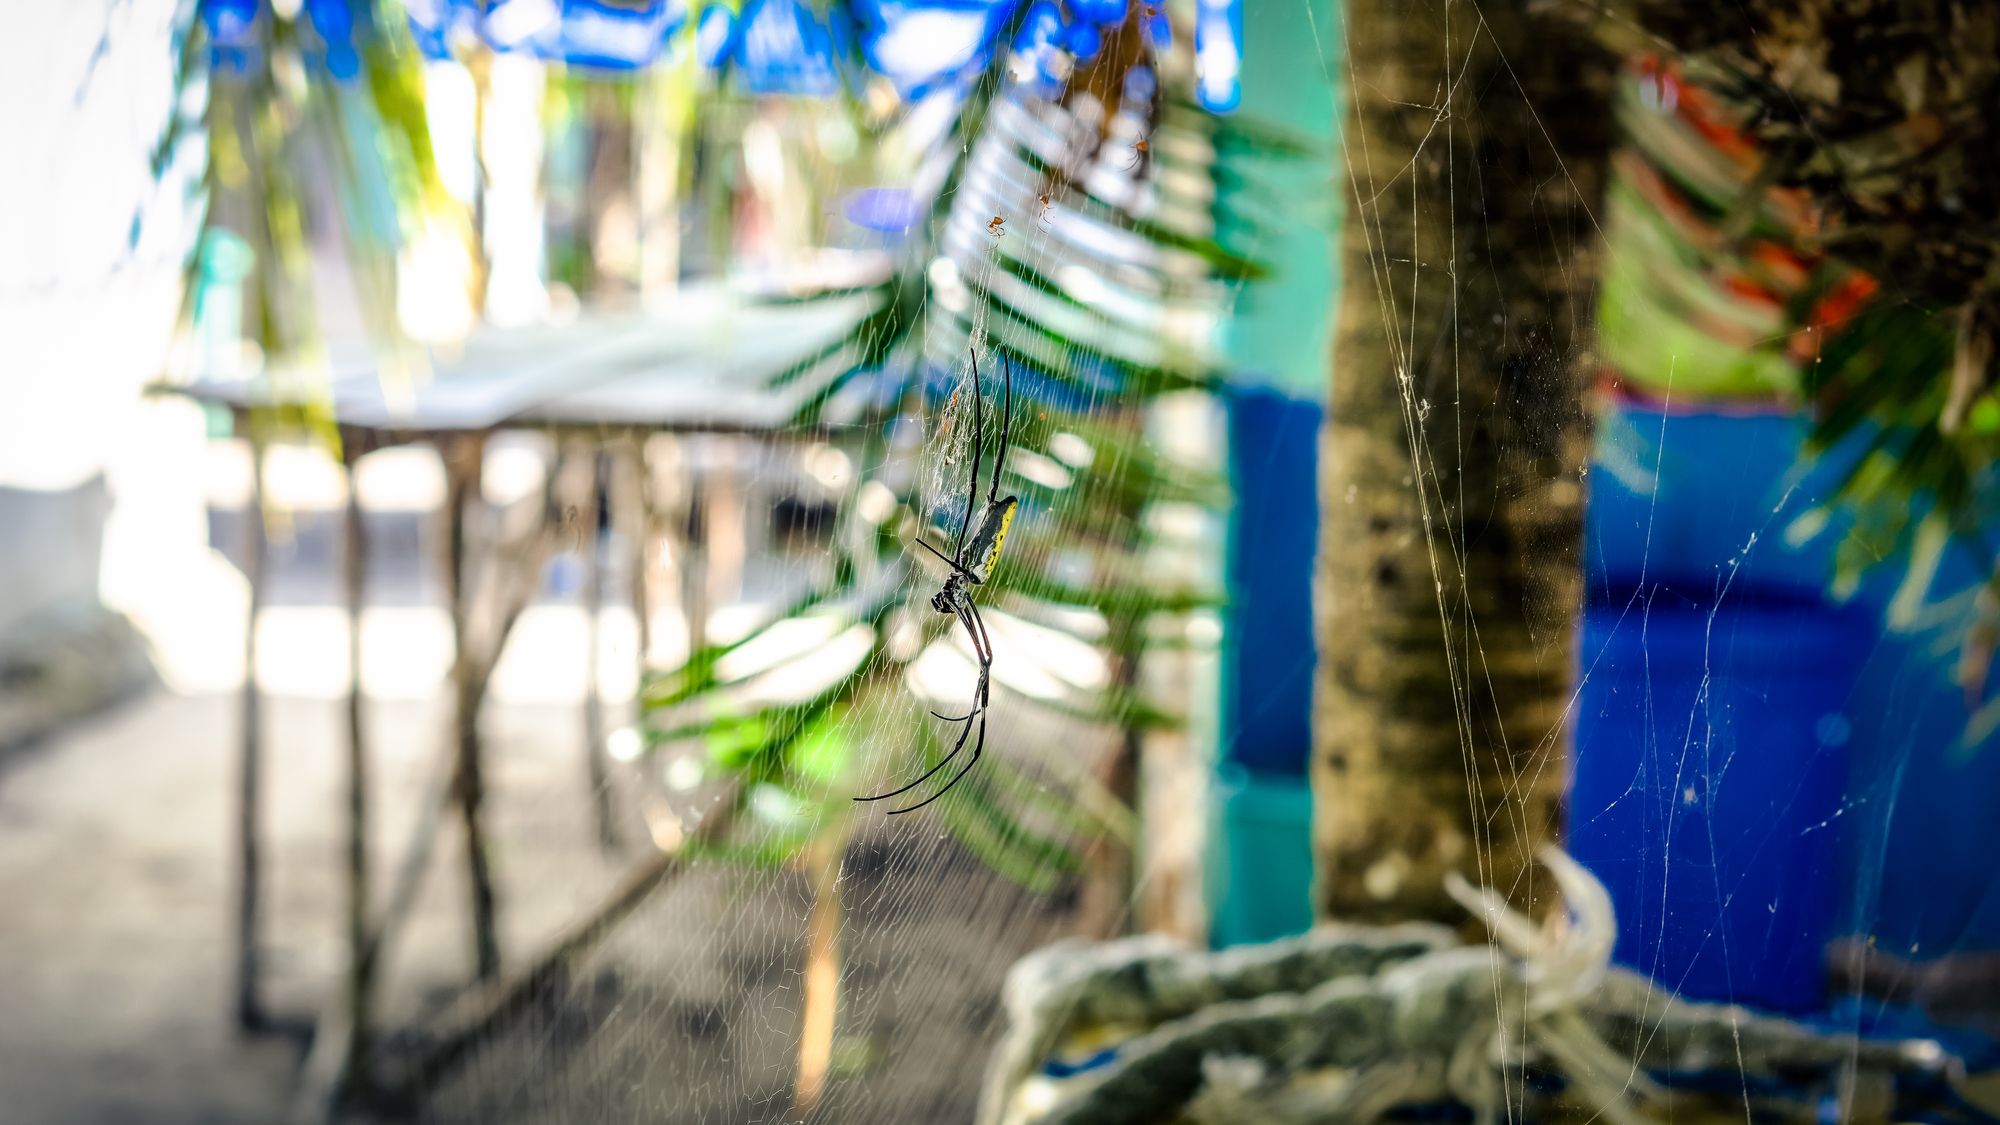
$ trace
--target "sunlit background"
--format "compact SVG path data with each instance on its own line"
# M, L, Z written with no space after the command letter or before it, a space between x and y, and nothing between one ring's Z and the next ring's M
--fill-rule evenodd
M2000 630L1993 537L1994 301L1974 250L1899 210L1937 193L1978 232L1984 190L1913 172L1955 143L1923 100L1978 69L1907 65L1832 180L1769 97L1817 98L1813 44L1752 61L1600 24L1574 67L1575 20L1350 0L114 0L17 12L0 70L0 889L0 1122L1405 1120L1991 1120L2000 945L2000 711L1986 676ZM1856 214L1902 229L1883 258L1855 249Z

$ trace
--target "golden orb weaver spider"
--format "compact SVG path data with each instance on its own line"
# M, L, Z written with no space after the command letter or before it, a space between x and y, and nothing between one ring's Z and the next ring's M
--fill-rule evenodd
M936 612L956 617L970 639L979 668L972 705L965 716L948 716L932 710L931 715L947 722L963 724L951 752L910 783L889 792L853 798L868 803L895 797L918 787L949 765L962 751L977 719L978 733L969 759L936 793L907 807L891 810L889 816L915 811L943 796L967 774L983 752L993 656L990 640L970 589L985 583L998 559L1020 504L1017 496L1000 497L997 490L1009 446L1012 416L1011 371L1003 364L1004 391L1001 432L983 510L975 530L972 521L973 508L979 503L980 472L985 438L979 370L975 351L972 355L974 434L974 455L966 503L953 553L949 556L919 536L916 542L948 565L951 571L930 603Z

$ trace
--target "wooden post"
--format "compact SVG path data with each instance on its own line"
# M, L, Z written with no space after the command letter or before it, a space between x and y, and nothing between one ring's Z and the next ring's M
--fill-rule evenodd
M705 443L714 464L700 494L706 514L703 521L706 592L712 604L728 604L741 596L749 540L747 494L750 484L738 465L745 445L733 435L712 435Z
M630 591L631 602L637 625L636 659L639 682L643 685L652 644L651 547L655 526L655 504L651 468L647 453L647 437L642 433L633 436L629 443L630 465L633 475L629 522L631 528Z
M585 576L582 601L586 619L585 685L583 747L586 760L586 779L590 789L594 817L600 848L608 853L617 850L619 842L604 751L606 742L601 687L601 622L605 604L603 539L609 520L605 518L610 498L610 454L602 449L592 453L592 467L582 523L586 539L583 545Z
M837 1024L840 968L839 936L843 917L838 875L846 841L845 831L834 831L807 848L804 862L812 881L812 902L808 916L800 1043L792 1107L800 1117L808 1117L819 1108L826 1091Z
M367 851L368 780L361 631L365 603L366 531L355 469L363 447L353 432L342 432L342 451L348 491L344 515L342 578L349 637L348 668L345 816L347 837L345 925L348 960L340 993L319 1017L286 1120L289 1125L324 1125L334 1120L343 1098L366 1092L371 1084L372 996L379 932L369 927L370 878Z
M683 445L683 467L686 477L684 520L677 562L680 570L680 600L687 633L687 650L692 655L706 644L710 586L708 540L710 500L703 468L698 463L699 446L691 441Z
M236 927L237 962L236 1019L240 1030L257 1030L266 1024L260 996L259 908L262 750L261 737L261 696L257 680L257 625L264 598L264 575L269 551L264 521L263 443L242 413L237 414L237 432L247 437L251 460L251 488L243 526L244 570L249 592L244 642L244 675L240 703L240 732L238 774L237 872L238 888Z
M1084 855L1085 874L1080 893L1078 931L1099 941L1119 936L1129 929L1135 869L1131 846L1107 833L1091 842ZM1128 723L1113 733L1114 743L1092 770L1100 786L1124 807L1136 811L1144 734ZM1130 614L1113 614L1107 639L1113 685L1129 699L1140 687L1140 651L1144 641L1141 621Z
M480 490L484 436L464 435L446 441L444 448L447 476L445 566L455 656L453 665L455 766L454 788L466 844L475 969L480 980L496 979L500 969L495 897L483 821L484 777L477 716L483 691L486 661L471 643L471 596L465 519Z
M368 762L364 706L362 627L365 602L367 539L364 514L358 486L358 454L347 457L348 491L345 526L344 581L350 638L349 653L350 684L347 700L347 930L349 962L346 995L349 1064L345 1081L349 1089L363 1089L367 1085L371 1026L373 962L368 921L370 886L367 850Z

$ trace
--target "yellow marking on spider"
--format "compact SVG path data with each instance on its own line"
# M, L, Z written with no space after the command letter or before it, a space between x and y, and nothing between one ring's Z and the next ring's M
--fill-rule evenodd
M1019 508L1019 500L1010 497L1003 502L1004 509L993 545L982 568L983 572L990 574L1001 553L1009 530Z

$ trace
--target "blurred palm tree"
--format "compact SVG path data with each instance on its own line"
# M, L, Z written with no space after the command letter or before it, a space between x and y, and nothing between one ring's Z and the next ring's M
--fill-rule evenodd
M1565 775L1563 735L1581 596L1582 503L1589 434L1581 393L1591 356L1590 317L1600 252L1596 221L1610 139L1610 59L1575 24L1517 6L1411 5L1394 0L1349 0L1346 9L1348 210L1340 244L1342 265L1322 494L1318 637L1320 653L1312 765L1317 912L1347 921L1464 920L1445 891L1445 874L1458 871L1529 911L1547 902L1529 875L1535 849L1558 828Z
M2000 94L2000 11L1951 3L1620 0L1477 12L1349 0L1351 106L1346 155L1354 202L1343 233L1344 274L1324 494L1315 839L1321 913L1353 918L1459 917L1439 888L1443 871L1463 868L1511 898L1533 904L1528 858L1559 822L1568 684L1579 595L1578 516L1586 451L1579 365L1597 358L1583 323L1601 254L1596 216L1612 122L1611 58L1661 57L1727 104L1763 157L1740 182L1717 183L1721 227L1737 239L1757 224L1775 187L1802 198L1808 249L1825 257L1786 312L1818 342L1803 370L1817 450L1859 450L1835 497L1856 519L1838 552L1837 592L1886 559L1908 567L1903 607L1920 598L1944 550L1964 549L1993 571L1991 468L2000 431L1994 372L2000 225L1989 109ZM1605 348L1658 347L1627 304L1632 272L1665 269L1641 240L1614 248ZM1960 669L1969 697L1981 695L2000 628L2000 578L1980 592ZM1777 364L1700 372L1767 392ZM1975 737L2000 725L2000 705L1988 705L1972 723Z
M1665 55L1692 82L1713 94L1760 154L1747 173L1717 183L1725 229L1739 239L1780 192L1808 218L1795 226L1799 244L1824 262L1788 311L1809 342L1801 387L1814 409L1813 449L1849 459L1832 504L1853 518L1836 552L1836 592L1852 592L1864 572L1888 561L1905 569L1903 589L1891 604L1892 627L1910 627L1946 551L1963 551L1989 579L1968 615L1959 675L1970 705L1981 701L2000 628L2000 545L1993 544L1993 459L2000 450L2000 398L1995 392L1996 335L2000 328L2000 188L1996 188L1995 104L2000 95L2000 9L1935 0L1916 3L1765 0L1745 5L1626 0L1601 7L1598 32L1626 53ZM1972 721L1969 742L1981 741L2000 720L2000 709L1990 704ZM1828 517L1820 511L1793 533L1813 533Z

